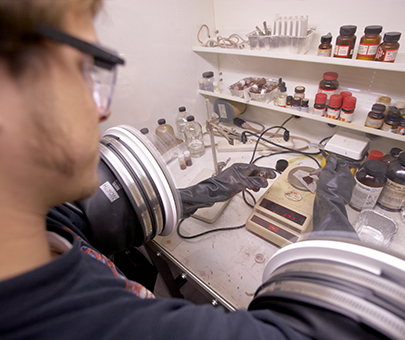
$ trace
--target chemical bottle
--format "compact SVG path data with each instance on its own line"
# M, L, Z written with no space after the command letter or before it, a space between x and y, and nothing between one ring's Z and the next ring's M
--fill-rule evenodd
M320 116L324 116L327 98L327 95L324 93L317 93L315 97L314 105L313 110L313 114Z
M318 47L318 51L317 56L331 57L332 53L332 47L331 40L332 42L332 37L331 33L328 33L328 34L321 37L321 42L319 46Z
M352 96L352 92L348 91L341 91L340 94L342 97L342 101L345 97L349 96Z
M390 132L395 133L397 133L401 118L402 118L400 113L398 109L397 109L393 107L389 109L389 110L386 117L385 116L384 122L381 128L381 130Z
M405 153L403 152L399 154L397 159L391 163L389 167L386 175L387 181L382 191L377 203L381 207L389 211L396 212L400 211L405 197Z
M167 124L165 119L163 118L158 120L158 126L155 131L156 138L160 145L160 148L165 152L182 143L183 141L176 138L173 127L171 125Z
M330 99L327 110L326 117L328 118L335 119L339 119L342 102L343 97L339 94L335 94L331 96Z
M292 106L294 97L290 95L289 94L286 98L286 108L291 108Z
M182 106L178 108L178 112L175 118L176 126L176 134L177 138L184 140L185 140L184 132L183 132L185 124L187 123L187 119L188 113L186 112L186 108L183 106Z
M331 95L336 94L338 94L339 90L339 83L337 79L338 77L338 73L334 72L325 72L323 75L323 79L321 80L319 84L318 93L325 93L327 96L327 103L329 102Z
M305 98L301 100L301 111L304 112L308 112L309 108L309 99Z
M360 167L355 176L356 184L353 190L351 200L349 204L353 209L359 211L363 209L372 209L374 208L386 182L386 174L388 169L387 165L377 160L368 160Z
M183 151L185 152L183 153L185 158L186 166L191 166L193 163L191 157L190 151L189 150L185 150L187 151Z
M377 103L373 105L371 110L368 114L367 118L366 119L365 126L376 129L380 129L384 121L384 117L385 105L378 103Z
M401 32L388 32L384 34L383 43L378 46L375 59L375 61L388 62L394 62L396 58L400 45L398 42L401 36Z
M150 142L154 145L161 155L162 154L164 153L164 149L162 147L161 143L159 143L157 139L151 134L150 135L149 129L145 127L146 128L142 128L140 131L143 135L147 137Z
M381 160L383 162L388 166L390 166L393 161L397 160L397 159L399 155L402 151L402 149L395 147L393 148L391 148L390 152L384 155Z
M357 98L353 96L348 96L344 98L340 114L339 120L342 121L347 122L351 122L353 119L353 114L356 106Z
M202 74L204 83L204 89L205 91L214 92L214 83L213 85L214 79L214 73L211 71L207 71L209 72L205 72Z
M385 107L384 116L386 116L388 112L391 102L391 98L387 96L378 96L377 99L376 103L383 104Z
M378 25L373 25L365 27L364 34L361 38L357 54L356 59L365 60L374 60L376 55L377 49L381 42L381 36L380 34L382 30L382 26Z
M352 58L355 44L356 40L355 31L356 33L357 26L353 25L346 25L340 27L340 35L337 37L335 47L334 53L334 57L341 58Z
M405 135L405 118L403 115L400 121L400 123L398 127L397 134L404 135Z
M179 164L181 170L185 170L187 167L185 160L185 158L183 154L182 154L178 156L178 160Z
M297 98L304 99L305 97L305 87L303 86L296 86L294 92L295 92L294 94L294 98L295 98L299 97Z
M205 152L205 148L203 139L202 128L200 124L196 122L194 116L191 115L187 117L187 122L184 128L184 132L186 139L186 144L187 148L190 152L191 156L195 158L203 156Z
M284 82L283 82L279 88L278 102L278 106L281 107L286 107L287 89Z
M294 97L293 100L292 105L292 109L300 111L301 109L301 98L297 97Z

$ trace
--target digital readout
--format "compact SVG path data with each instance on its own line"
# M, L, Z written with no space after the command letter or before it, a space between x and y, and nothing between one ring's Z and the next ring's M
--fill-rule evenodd
M267 199L263 199L260 205L262 207L284 218L297 224L302 226L306 220L306 217L300 214L282 206L278 204Z

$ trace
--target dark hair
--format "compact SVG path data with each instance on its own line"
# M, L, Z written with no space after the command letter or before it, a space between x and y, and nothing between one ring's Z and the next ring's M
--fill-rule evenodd
M15 76L22 74L25 69L36 55L41 56L46 50L46 45L44 41L36 31L40 25L44 25L51 26L62 29L64 14L69 10L80 10L78 11L90 10L94 16L100 10L103 0L0 0L0 59L4 60L10 72Z

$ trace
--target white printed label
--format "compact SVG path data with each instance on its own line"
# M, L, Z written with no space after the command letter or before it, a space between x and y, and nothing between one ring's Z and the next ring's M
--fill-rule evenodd
M358 55L366 57L373 57L376 55L377 49L379 45L378 44L374 45L360 44L359 47L358 51Z
M324 115L325 110L324 108L322 109L313 108L313 114L316 115L323 117Z
M225 119L227 118L226 106L223 104L218 104L218 106L219 114L220 118Z
M117 192L111 184L107 181L105 183L100 186L100 188L106 196L109 199L111 203L118 199L119 197L119 196Z
M368 187L361 183L355 178L356 182L356 186L354 187L350 203L350 205L359 210L366 209L373 209L384 187Z
M349 56L350 46L344 45L336 45L335 47L334 56L341 57L347 57Z
M375 128L377 129L382 128L381 127L383 123L383 119L373 119L369 117L368 116L365 125L368 127Z
M334 119L338 119L340 114L340 109L333 109L329 107L328 108L326 116L328 118Z
M341 111L339 119L341 121L348 122L352 122L353 118L353 113L347 113L343 111Z

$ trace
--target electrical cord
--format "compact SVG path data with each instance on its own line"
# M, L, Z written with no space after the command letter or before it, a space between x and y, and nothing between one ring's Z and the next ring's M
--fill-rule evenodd
M192 239L196 238L215 232L224 231L241 229L245 227L245 224L239 226L233 227L228 227L213 229L197 234L188 236L181 234L180 229L181 224L182 224L185 219L182 219L178 222L176 230L178 235L178 236L184 239Z
M232 34L227 38L220 36L218 30L215 31L216 39L211 39L209 27L204 23L200 28L197 34L197 39L203 47L215 47L228 48L243 49L246 45L250 45L248 41L243 39L240 35L236 34ZM204 27L207 31L207 38L208 38L205 42L200 39L200 34Z

